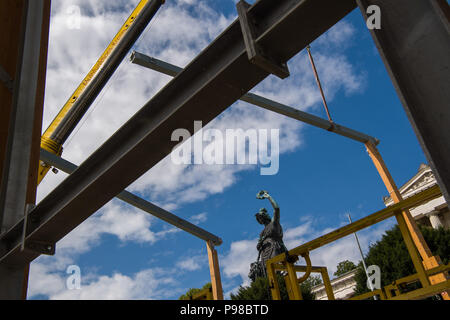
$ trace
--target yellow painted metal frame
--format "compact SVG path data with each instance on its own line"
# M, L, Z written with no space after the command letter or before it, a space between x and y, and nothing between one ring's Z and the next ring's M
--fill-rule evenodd
M401 213L403 216L403 222L399 222L399 225L406 226L409 232L410 236L402 232L409 252L411 256L419 255L421 257L423 266L425 270L431 269L437 267L442 264L440 257L433 255L418 227L409 210L404 208ZM402 196L393 179L380 153L377 148L371 141L367 143L365 143L366 149L390 195L394 203L397 203L403 200ZM438 274L428 278L430 284L435 284L446 281L448 278L443 274ZM442 292L442 296L444 300L450 300L450 291ZM416 268L422 268L422 266L415 265ZM413 259L415 264L419 259Z
M297 271L313 272L315 267L311 267L310 261L307 260L307 266L295 266L291 263L287 261L287 257L297 256L309 257L309 252L337 240L391 217L395 216L417 273L411 276L397 280L397 284L419 280L423 288L404 294L393 295L391 290L398 290L395 292L399 293L398 287L390 285L388 288L389 294L386 293L386 288L378 290L353 298L354 299L367 299L377 294L381 299L416 299L444 291L450 289L449 280L434 284L430 283L429 277L436 274L441 274L445 276L444 272L450 270L449 266L439 266L429 270L425 270L424 266L408 229L403 212L426 201L431 200L440 196L441 192L437 185L409 198L338 229L295 248L286 253L277 256L267 261L267 270L273 300L281 300L278 284L276 280L276 270L286 270L288 274L285 279L288 286L290 299L302 299L296 274ZM323 280L327 288L328 285L327 293L330 298L329 290L332 293L330 281ZM304 281L307 277L300 278Z
M298 296L300 299L296 299L292 288L297 288L296 287L307 279L311 273L320 273L324 284L326 293L329 300L335 300L334 294L332 288L331 282L329 277L327 268L324 266L311 266L309 265L305 266L293 265L293 273L295 276L297 272L306 272L301 278L295 280L296 276L291 278L287 275L285 276L285 280L288 293L290 300L301 300L301 291ZM287 270L286 266L282 264L274 264L274 270ZM273 286L270 287L273 289Z
M349 300L365 300L373 297L376 296L381 300L386 300L388 299L384 290L382 289L377 289L355 297L350 298Z
M46 130L41 139L41 148L42 148L56 155L61 156L63 149L62 143L51 139L51 135L73 107L73 105L80 95L84 92L91 81L106 60L124 37L130 27L136 19L137 16L140 15L145 6L150 0L141 0L140 2L125 22L101 56L62 108ZM52 167L40 160L38 175L38 186L50 169Z
M450 280L442 282L423 288L418 289L405 293L400 293L400 286L403 284L407 284L419 281L419 276L418 273L401 278L395 281L391 284L383 288L354 297L349 300L363 300L371 297L375 295L379 296L381 300L399 300L420 299L428 297L435 294L440 293L446 290L450 287ZM450 264L446 264L429 270L426 270L426 274L428 277L445 272L448 272L450 269Z

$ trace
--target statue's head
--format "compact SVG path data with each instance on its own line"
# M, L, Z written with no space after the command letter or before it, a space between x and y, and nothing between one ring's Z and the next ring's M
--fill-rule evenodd
M271 218L269 214L268 214L266 209L265 208L261 208L259 212L255 214L256 220L261 224L266 225L270 223L271 222Z

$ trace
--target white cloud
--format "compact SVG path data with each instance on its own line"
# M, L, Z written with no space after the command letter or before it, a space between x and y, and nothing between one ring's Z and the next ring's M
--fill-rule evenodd
M340 20L334 27L329 30L319 38L316 40L315 44L328 48L333 47L334 50L339 49L344 49L354 43L353 40L356 33L356 29L348 22L344 20Z
M87 284L83 274L81 274L82 283L80 289L69 290L66 286L66 277L52 273L46 272L44 268L34 268L30 276L31 278L40 280L31 283L29 291L29 295L42 294L46 295L52 300L127 300L162 299L166 298L172 294L173 287L176 283L167 271L155 268L143 270L131 276L126 275L119 273L115 273L110 276L101 275L89 276Z
M191 219L192 223L197 224L208 221L207 220L207 213L205 212L198 214L191 217Z
M242 279L243 285L248 285L249 283L248 273L250 272L250 264L256 260L258 255L258 251L256 249L257 239L253 240L246 240L236 241L232 242L228 254L221 258L221 262L223 273L225 276L230 278L238 276Z
M183 260L178 261L176 265L177 265L178 268L180 268L180 272L187 271L192 271L199 270L203 264L199 262L201 258L205 258L203 256L201 257L197 256L195 257L190 257Z

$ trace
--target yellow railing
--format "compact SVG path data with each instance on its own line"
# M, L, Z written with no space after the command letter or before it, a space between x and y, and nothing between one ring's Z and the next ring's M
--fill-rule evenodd
M298 300L302 299L301 293L299 287L299 283L304 282L311 272L322 272L321 267L312 267L309 258L309 254L311 251L394 216L395 216L404 240L409 249L410 255L417 273L411 276L397 280L395 284L354 298L352 299L366 299L376 295L381 299L420 299L441 292L448 290L450 286L449 280L431 284L429 279L432 275L439 274L444 274L444 279L448 279L445 274L450 269L449 265L440 266L429 270L425 270L423 264L418 255L411 255L411 252L416 251L415 247L405 221L402 211L418 205L426 201L431 200L440 196L441 192L437 185L398 203L372 214L368 216L297 247L288 252L277 256L267 261L267 272L271 289L272 299L277 300L281 299L279 287L276 278L276 272L280 270L288 271L285 277L290 299ZM400 295L399 284L412 281L420 281L422 288ZM322 275L329 300L334 298L328 275ZM307 266L298 266L293 263L299 256L303 256L307 262ZM307 272L299 280L297 277L297 272Z

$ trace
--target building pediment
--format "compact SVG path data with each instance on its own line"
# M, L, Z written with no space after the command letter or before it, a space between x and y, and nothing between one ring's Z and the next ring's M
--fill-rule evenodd
M435 185L436 183L435 177L429 166L422 163L419 168L418 173L402 186L399 189L400 195L401 193L403 200L415 194ZM383 198L383 200L386 206L393 204L391 197L387 196Z
M434 175L430 169L429 171L425 172L416 180L406 188L404 190L400 190L401 194L407 195L412 192L414 192L414 193L419 190L427 188L436 184L436 181Z

